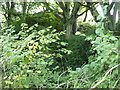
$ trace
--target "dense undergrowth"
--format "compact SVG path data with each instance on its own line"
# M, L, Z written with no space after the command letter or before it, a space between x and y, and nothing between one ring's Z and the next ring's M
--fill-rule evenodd
M35 88L80 88L92 88L90 87L99 88L115 88L120 89L120 78L118 65L120 65L119 59L120 43L119 37L120 35L119 26L120 28L120 20L116 24L117 19L117 15L113 15L120 11L116 9L117 3L111 1L111 4L106 2L101 2L103 3L97 2L73 2L67 3L63 1L61 2L57 2L54 4L46 2L34 3L22 2L18 4L12 1L1 3L0 14L3 18L1 18L0 27L0 71L2 78L0 76L0 90L2 82L2 88L14 89L21 88L19 89L28 88L32 89ZM98 14L97 6L101 6L101 12ZM84 20L80 22L78 17L83 17L85 14ZM91 15L95 18L86 23L87 19L92 17ZM95 21L97 23L94 25L92 25L88 22L92 22ZM115 13L111 16L111 11L112 9ZM90 10L91 14L90 16L88 11ZM111 21L115 19L115 22ZM103 16L101 16L103 12Z
M110 31L106 32L104 31L104 27L101 27L103 23L98 23L96 27L98 27L97 28L94 34L87 35L86 33L82 32L74 36L73 36L68 40L63 40L65 32L58 32L54 29L50 27L47 28L42 30L38 30L39 25L36 24L30 27L29 28L27 24L24 23L20 26L22 27L20 32L16 34L14 33L15 29L14 26L7 28L2 29L0 43L0 58L2 65L2 75L3 79L2 84L3 88L57 88L61 87L68 88L89 88L94 85L99 81L100 81L108 69L109 69L118 63L118 53L117 49L118 43L118 38L117 38L108 32ZM98 88L117 88L119 87L118 82L119 78L118 73L118 69L113 70L115 71L111 71L111 73L107 76L105 81L98 86Z

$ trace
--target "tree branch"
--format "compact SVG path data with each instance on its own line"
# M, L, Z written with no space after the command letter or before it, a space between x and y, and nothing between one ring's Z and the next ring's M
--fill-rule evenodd
M65 10L65 6L63 2L57 2L57 0L55 0L56 4L63 10Z
M92 90L102 83L104 80L105 82L105 80L107 76L111 71L119 66L120 66L120 63L116 65L111 68L107 71L105 75L102 79L102 80L97 83L88 90Z
M83 22L85 22L87 17L87 11L89 10L86 10L85 18L84 18Z
M112 2L110 6L108 8L108 12L107 10L106 16L109 14L112 8L115 3L116 2Z
M80 4L78 2L74 2L74 6L72 10L72 14L71 12L72 15L70 16L74 17L78 17L76 16L80 8Z
M85 11L78 15L76 16L78 17L82 15L89 10L87 8Z

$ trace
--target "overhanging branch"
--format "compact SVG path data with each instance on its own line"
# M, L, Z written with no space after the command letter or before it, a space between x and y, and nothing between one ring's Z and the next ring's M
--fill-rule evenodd
M78 15L76 16L78 17L82 15L89 10L87 8L85 11Z

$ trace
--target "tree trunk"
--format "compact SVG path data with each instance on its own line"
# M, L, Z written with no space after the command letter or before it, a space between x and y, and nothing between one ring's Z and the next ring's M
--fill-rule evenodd
M120 7L118 10L118 19L119 17L118 22L120 19Z
M22 17L23 22L26 22L26 18L27 6L27 2L28 1L24 0L23 5L23 19Z
M6 17L7 21L8 26L9 26L11 21L11 17L10 6L10 2L6 2L7 14L7 19Z
M108 14L108 15L110 22L108 24L108 28L113 31L115 28L116 20L117 8L117 2L115 2L114 5L115 5L113 9L113 15L110 14L110 10Z
M77 19L75 19L73 23L72 29L72 33L74 36L77 30Z
M14 4L13 0L9 0L9 1L5 3L7 5L2 5L3 10L4 8L5 14L4 15L7 22L8 26L12 23L10 22L14 22L12 20L13 10L14 12L15 2Z
M69 2L56 2L59 7L63 10L63 26L65 31L66 29L66 38L69 38L71 36L69 35L74 35L76 33L77 27L77 21L78 15L77 15L80 8L80 3L78 2L74 2L72 7L71 8L71 3Z
M67 38L71 37L69 36L73 34L72 32L73 24L72 24L69 22L66 26L66 38Z
M118 20L120 20L120 0L118 3Z

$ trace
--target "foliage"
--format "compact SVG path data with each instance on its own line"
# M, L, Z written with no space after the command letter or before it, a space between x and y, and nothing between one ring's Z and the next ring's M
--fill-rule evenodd
M55 15L51 12L52 13L44 12L38 12L40 13L36 13L32 15L28 15L26 18L26 23L30 25L30 26L36 24L37 23L42 26L47 27L51 26L55 29L60 30L64 29L62 28L62 24L59 20L59 19L56 18Z
M55 72L53 73L59 66L48 68L48 67L52 66L55 61L54 60L55 57L60 57L61 55L60 53L56 53L54 48L52 47L58 47L66 45L66 43L60 41L59 35L60 36L64 34L63 32L59 33L56 33L56 30L51 30L51 28L50 27L45 29L46 30L41 30L37 31L36 29L37 25L35 25L29 28L28 29L27 24L22 24L22 30L16 35L12 35L13 32L9 32L12 28L6 30L6 34L3 35L2 39L0 39L0 43L3 43L1 44L0 44L2 48L0 53L1 55L0 59L2 60L3 65L3 69L2 73L3 77L3 88L20 88L41 87L55 87L57 78L59 74L59 72ZM63 48L57 50L60 52L65 53L71 52L70 51ZM31 30L33 31L32 33L27 35ZM19 36L19 35L21 35L20 39ZM53 46L53 45L57 45L58 46ZM27 29L29 30L24 30ZM14 31L13 29L12 31ZM18 39L19 37L19 41Z
M64 54L64 58L65 58L64 64L67 64L64 66L72 67L70 68L74 69L78 67L82 67L81 66L88 63L88 58L91 53L90 48L91 50L91 43L89 41L85 40L85 36L75 35L76 36L71 36L68 40L67 38L68 45L66 47L67 49L72 51L72 53L68 55L69 54Z
M39 88L50 88L48 87L54 88L58 87L81 88L88 88L94 85L99 81L100 81L106 71L118 63L117 60L118 55L117 53L118 39L109 32L104 31L104 27L103 23L98 23L96 26L96 32L95 39L88 39L89 36L80 34L80 35L71 36L65 43L61 38L64 34L64 32L57 33L56 30L54 30L50 27L38 31L39 27L39 25L35 24L34 26L28 27L28 25L23 23L21 26L21 31L17 34L13 34L15 30L13 26L9 28L5 28L0 40L0 48L0 60L3 65L2 75L3 77L3 88L34 88L32 87ZM98 88L114 88L112 87L118 88L118 69L116 69L113 71L107 76L106 81L99 85ZM93 51L97 51L94 55L90 55ZM68 71L64 71L62 70L67 70Z
M39 29L48 28L46 27L52 26L53 29L57 29L59 32L63 30L62 25L62 21L61 23L57 17L56 19L56 17L53 13L45 12L38 12L40 13L30 14L26 15L26 19L25 22L22 21L24 20L20 19L15 20L17 21L11 22L11 24L15 26L15 33L19 33L19 31L20 31L22 27L21 26L22 23L26 23L28 24L28 27L30 27L35 24L38 24L39 25Z
M119 36L120 36L120 29L119 31L120 25L120 19L116 24L115 30L113 30L114 35Z
M78 29L76 33L76 35L78 35L86 37L86 39L84 40L91 41L95 40L96 36L95 29L96 31L96 25L92 25L89 23L87 23L83 22L85 23L81 22L78 24Z
M101 79L104 75L105 72L109 69L114 66L119 62L117 60L118 56L117 48L118 46L118 39L109 32L105 32L104 25L104 24L100 22L97 24L96 35L97 33L96 39L91 42L93 45L92 44L92 49L97 51L97 52L95 56L89 56L89 64L85 65L84 66L80 68L76 68L76 71L74 71L70 70L69 73L70 71L70 76L71 76L70 80L76 80L70 84L71 86L69 87L80 88L88 88L92 86L96 83L101 80ZM107 77L105 82L103 82L100 86L99 84L98 88L118 88L119 86L118 82L119 78L118 73L118 69L116 69L110 73Z
M78 25L78 30L76 31L81 31L79 32L86 34L84 35L88 36L92 34L95 35L95 29L96 29L95 25L91 25L90 23L80 22Z
M34 4L34 3L29 7L27 3L24 3L23 7L23 12L16 13L16 12L10 12L7 9L11 8L14 11L16 3L9 2L5 4L7 6L5 10L4 16L7 16L5 21L9 24L5 29L5 27L1 29L0 34L0 64L2 68L1 74L3 78L2 83L3 88L60 88L58 87L67 88L89 88L93 86L102 79L105 74L111 67L115 66L118 62L118 49L117 51L118 43L119 38L113 35L110 30L106 30L107 22L110 18L106 16L103 18L100 16L98 16L99 12L96 12L96 7L92 7L97 4L88 2L82 3L77 2L77 3L56 2L57 7L51 6L52 4L45 2ZM116 68L108 74L104 81L97 87L100 88L120 88L118 69ZM86 11L82 13L84 8L90 9L92 14L96 21L101 21L97 22L96 26L86 23L80 22L78 29L75 35L72 34L72 31L76 30L76 24L78 16L83 15ZM40 5L43 5L45 10L41 11L42 12L32 14L28 14L27 10L36 8ZM104 15L108 14L109 5L103 5L103 11ZM117 22L115 32L119 29L119 22ZM69 38L66 39L65 36L66 33L69 34ZM81 14L78 13L79 9L81 9ZM58 15L59 19L55 16ZM12 15L14 17L8 17ZM13 20L15 22L9 22ZM67 32L65 33L64 28ZM102 3L105 4L107 3ZM115 6L117 5L112 5Z

